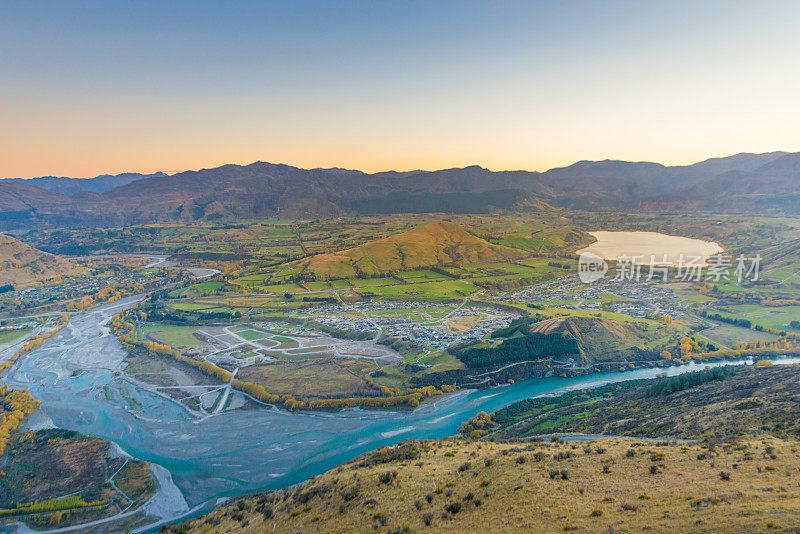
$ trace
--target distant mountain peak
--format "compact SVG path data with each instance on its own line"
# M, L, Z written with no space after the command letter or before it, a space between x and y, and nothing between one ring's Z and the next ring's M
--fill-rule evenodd
M341 175L357 175L359 176L367 174L364 172L359 170L343 168L339 167L334 167L324 168L319 167L311 170L325 172L330 174Z
M50 191L70 196L80 192L87 192L99 194L120 186L143 179L164 177L168 175L160 171L151 174L131 173L123 173L115 175L109 174L100 175L93 178L78 178L51 176L46 176L24 179L19 178L2 180L0 182L22 182Z

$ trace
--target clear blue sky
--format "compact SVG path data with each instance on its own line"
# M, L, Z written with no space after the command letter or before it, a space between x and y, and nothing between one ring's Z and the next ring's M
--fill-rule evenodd
M446 167L479 164L495 169L544 169L582 159L612 158L682 163L741 151L800 150L800 75L796 66L800 51L800 2L593 2L301 2L30 2L0 2L0 66L3 127L0 131L0 177L48 175L89 176L105 172L179 170L264 160L307 166L348 166L367 170Z

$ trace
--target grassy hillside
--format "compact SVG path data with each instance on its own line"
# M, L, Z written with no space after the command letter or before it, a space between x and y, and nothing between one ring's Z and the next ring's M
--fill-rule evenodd
M405 271L425 267L445 265L465 265L486 262L499 262L523 258L529 255L523 251L500 245L494 245L465 231L455 223L445 221L431 223L336 253L315 255L305 260L301 264L320 278L344 278L359 275L374 275L391 272Z
M11 284L17 289L22 288L59 276L75 276L83 273L83 268L73 264L63 258L35 249L8 235L0 234L0 285Z
M641 359L653 359L653 355L657 353L653 348L656 342L663 339L666 344L672 336L679 336L674 328L649 321L619 321L596 317L562 316L535 323L529 327L530 331L549 334L556 333L569 336L575 339L586 364L619 363Z
M518 443L475 441L455 439L404 445L371 453L291 489L242 497L209 514L180 525L190 532L241 533L386 532L637 532L645 529L660 532L753 532L776 528L787 528L796 523L796 503L800 495L797 455L793 444L778 439L746 437L734 445L714 446L693 443L651 442L627 438L608 438L590 443L534 442Z
M781 283L780 289L788 289L800 287L800 243L800 239L796 239L785 243L781 243L768 247L761 251L763 267L763 276L775 282Z

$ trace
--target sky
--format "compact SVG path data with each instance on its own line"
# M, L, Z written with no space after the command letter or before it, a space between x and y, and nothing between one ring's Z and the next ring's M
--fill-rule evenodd
M0 1L0 177L66 176L87 177L105 173L191 170L260 160L306 167L348 167L367 171L448 168L476 164L495 170L544 170L586 159L618 159L680 164L746 151L800 150L800 1L487 1L214 1Z

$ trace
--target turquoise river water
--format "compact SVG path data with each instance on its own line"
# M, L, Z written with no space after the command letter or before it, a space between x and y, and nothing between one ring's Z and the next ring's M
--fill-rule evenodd
M688 364L677 367L641 369L568 378L533 379L486 390L461 391L407 411L371 411L352 409L334 413L289 413L275 409L223 412L201 420L168 398L132 384L124 376L124 351L104 324L122 307L132 305L137 299L130 298L73 318L63 331L32 352L1 379L12 387L29 389L42 403L41 410L56 426L110 439L132 456L166 467L193 512L207 509L220 499L262 489L278 488L298 483L367 451L407 439L438 438L455 434L460 423L480 411L489 412L523 399L626 380L655 377L659 373L675 375L699 369L707 365ZM125 396L135 398L142 405L133 410ZM779 363L797 363L800 359L785 359ZM105 387L114 393L110 401L105 393Z

